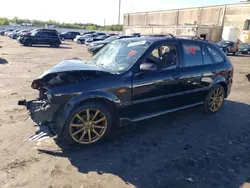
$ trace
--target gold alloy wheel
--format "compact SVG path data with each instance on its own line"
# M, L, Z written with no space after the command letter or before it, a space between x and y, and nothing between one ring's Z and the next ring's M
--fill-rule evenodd
M219 88L215 89L212 93L210 98L209 101L208 106L209 104L209 108L212 112L216 112L222 105L224 100L224 94L223 89Z
M72 139L78 143L83 144L90 144L95 142L101 138L103 136L107 129L107 119L105 115L99 110L95 109L85 109L85 110L78 113L74 116L70 123L69 129Z

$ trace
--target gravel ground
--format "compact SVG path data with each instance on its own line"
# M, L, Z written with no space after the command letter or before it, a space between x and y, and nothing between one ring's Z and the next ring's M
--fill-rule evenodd
M65 59L75 57L86 59L90 57L83 45L78 45L71 42L65 42L60 48L40 47L22 47L14 40L0 36L0 72L0 187L5 188L25 187L30 188L120 188L136 187L143 188L151 187L156 188L189 188L194 187L211 188L234 188L250 181L250 83L246 76L250 73L250 56L230 57L234 66L234 84L230 95L220 112L213 115L203 115L200 108L195 108L141 122L116 131L106 142L92 147L82 148L71 148L63 141L55 139L45 127L37 128L27 115L26 110L22 107L17 106L17 100L24 98L31 99L37 97L38 93L30 88L31 81L47 69Z

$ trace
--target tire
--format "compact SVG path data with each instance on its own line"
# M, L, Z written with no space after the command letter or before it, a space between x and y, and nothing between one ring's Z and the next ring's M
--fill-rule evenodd
M237 51L233 53L234 56L238 56L239 54L239 52Z
M65 37L61 37L61 40L64 41L65 41Z
M225 95L225 91L222 85L218 84L215 85L215 86L211 88L205 99L204 104L204 113L207 114L212 114L218 112L223 105L224 103ZM219 93L217 94L222 94L217 97L215 95L218 91ZM211 98L214 98L218 100L214 100ZM213 105L216 103L217 103L217 105Z
M227 55L229 55L229 50L227 48L225 51L226 56Z
M31 40L27 40L26 42L25 40L24 46L32 46L32 41Z
M78 38L77 43L77 44L81 44L81 42Z
M57 48L61 45L60 44L59 42L54 42L53 46Z
M63 129L62 134L69 144L79 145L84 146L92 145L98 143L106 138L109 134L111 130L113 122L111 111L106 108L105 106L100 103L92 102L86 102L86 103L74 109L67 119L66 123ZM96 120L97 123L93 124L94 121L92 119ZM82 124L82 123L84 119L85 124ZM89 122L88 119L88 115L89 117ZM96 112L99 111L99 113Z

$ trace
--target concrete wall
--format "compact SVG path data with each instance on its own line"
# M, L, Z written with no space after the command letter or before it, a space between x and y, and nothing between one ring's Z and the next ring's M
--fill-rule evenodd
M187 28L184 28L190 26L190 28L203 26L207 26L207 29L197 29L197 35L202 34L207 34L209 38L214 41L220 40L221 35L223 26L231 26L236 25L239 29L239 39L244 26L246 19L250 20L250 3L236 3L238 4L224 5L214 6L194 8L174 10L160 11L137 13L125 14L124 19L124 32L129 33L135 32L139 32L143 34L152 34L169 33L181 35L186 35L194 32Z

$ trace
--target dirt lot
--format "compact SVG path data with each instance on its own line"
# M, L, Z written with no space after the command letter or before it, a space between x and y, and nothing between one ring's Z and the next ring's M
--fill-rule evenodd
M233 90L219 113L208 116L201 113L199 108L191 109L141 122L119 130L106 142L96 146L85 148L70 148L65 142L56 140L52 137L45 139L29 139L38 129L28 117L24 108L17 106L17 101L23 97L30 99L37 97L38 93L30 88L31 81L48 68L67 58L77 57L88 60L89 56L85 47L71 42L64 43L61 48L39 47L22 47L14 40L0 36L0 57L6 60L6 64L0 59L0 176L0 188L14 187L43 188L107 188L114 187L121 188L125 187L160 188L166 187L175 188L212 187L235 188L250 180L250 83L246 76L250 71L250 57L230 57L235 69Z

